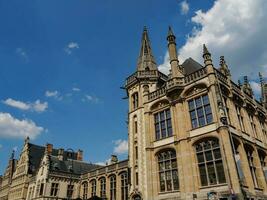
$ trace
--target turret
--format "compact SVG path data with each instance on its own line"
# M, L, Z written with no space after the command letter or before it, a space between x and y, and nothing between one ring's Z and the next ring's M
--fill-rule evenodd
M208 71L209 72L213 71L213 65L210 52L208 50L205 44L203 44L203 56L205 68L206 66Z
M231 74L230 75L230 71L225 61L224 56L220 56L220 66L219 70L226 76L230 78Z
M261 88L261 101L266 108L267 108L267 82L266 84L263 78L261 73L259 73Z
M179 62L177 54L176 44L175 40L176 38L172 31L171 27L169 27L168 36L167 35L168 47L169 55L170 59L171 71L171 77L183 77L183 70L179 64Z

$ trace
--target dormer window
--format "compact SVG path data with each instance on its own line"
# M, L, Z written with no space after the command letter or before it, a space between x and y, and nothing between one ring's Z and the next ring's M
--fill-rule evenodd
M133 94L132 97L132 105L133 109L137 109L138 107L139 102L138 101L138 93L137 92Z

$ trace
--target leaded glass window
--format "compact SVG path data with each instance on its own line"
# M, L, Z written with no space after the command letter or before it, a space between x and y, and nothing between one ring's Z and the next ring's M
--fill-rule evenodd
M127 172L125 172L121 174L121 200L127 200L128 198L128 177Z
M172 136L172 131L171 114L170 109L166 109L166 110L159 112L155 114L154 115L155 132L156 136L156 140L157 140Z
M202 186L213 185L223 183L227 182L226 181L224 172L223 163L220 150L219 141L219 140L214 138L212 139L208 139L204 141L197 143L195 146L196 153L197 157L199 172L201 184Z
M158 158L159 174L160 191L162 192L169 191L174 191L179 189L179 185L178 172L177 165L176 152L173 150L166 150L168 151L164 151L158 154Z
M100 197L103 197L101 198L106 197L106 180L104 177L100 179Z
M91 183L91 197L96 196L96 186L97 188L96 184L96 180L92 180Z
M114 175L113 174L110 178L110 200L116 200L116 176Z
M192 128L195 128L204 126L208 124L212 123L213 120L211 108L209 101L208 95L206 94L207 95L200 96L196 98L192 99L188 101L190 115Z

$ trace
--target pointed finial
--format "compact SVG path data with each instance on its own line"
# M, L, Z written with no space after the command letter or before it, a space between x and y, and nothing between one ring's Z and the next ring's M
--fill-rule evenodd
M143 28L143 32L147 32L147 26L144 26Z
M210 55L210 53L207 48L205 44L203 44L203 57L206 55Z
M246 76L244 76L244 84L248 84L248 77Z
M224 56L220 56L220 64L222 67L225 63Z
M263 78L261 72L259 72L260 83L263 84Z
M29 137L28 135L25 139L25 143L29 143L30 138Z
M15 156L15 150L13 148L11 155L10 160L13 160Z
M174 36L171 26L169 26L168 31L168 36Z

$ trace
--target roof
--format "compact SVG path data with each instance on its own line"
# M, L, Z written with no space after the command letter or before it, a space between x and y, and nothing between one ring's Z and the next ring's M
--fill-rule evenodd
M61 160L56 156L52 156L54 155L50 156L50 169L53 171L63 172L68 173L71 171L75 174L79 174L79 175L90 171L99 167L101 166L97 165L80 161L78 160L70 160L72 159L65 160ZM73 171L71 170L72 168L72 163L73 165Z
M186 75L190 74L204 67L196 61L190 57L191 58L186 59L183 63L182 66L184 70L185 74Z

